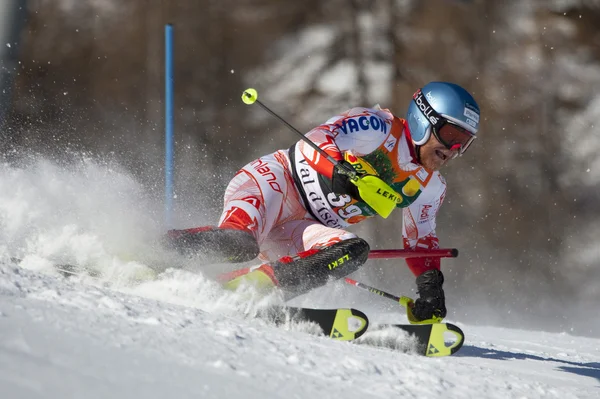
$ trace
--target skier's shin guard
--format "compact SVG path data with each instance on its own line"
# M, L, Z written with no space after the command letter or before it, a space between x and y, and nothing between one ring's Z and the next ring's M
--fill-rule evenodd
M279 287L286 291L299 295L326 284L329 279L335 280L346 276L354 272L367 261L370 248L367 242L360 238L351 238L320 249L315 249L303 252L294 257L284 257L271 264L273 268L275 278L278 282Z
M244 230L221 228L209 226L182 230L169 230L167 236L169 245L185 255L197 255L205 258L209 261L218 263L225 262L244 262L252 260L258 256L259 252L259 246L254 236L251 232Z

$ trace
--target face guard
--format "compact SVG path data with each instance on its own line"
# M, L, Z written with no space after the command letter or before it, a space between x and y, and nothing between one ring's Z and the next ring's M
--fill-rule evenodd
M453 151L457 151L455 156L464 154L476 137L474 133L445 118L433 109L420 89L413 95L413 100L426 118L431 123L433 133L437 140L441 143L448 149Z

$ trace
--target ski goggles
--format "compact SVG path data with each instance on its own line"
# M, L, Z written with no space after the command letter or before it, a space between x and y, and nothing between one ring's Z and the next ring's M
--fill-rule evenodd
M457 151L455 157L464 153L472 143L476 137L474 133L451 121L441 115L434 110L427 100L420 88L413 96L414 101L423 114L432 125L432 131L437 140L441 143L448 149L453 151Z
M456 155L462 155L472 143L476 137L469 131L448 120L445 120L440 127L433 126L432 130L434 135L438 140L441 143L448 149L453 151L457 151Z

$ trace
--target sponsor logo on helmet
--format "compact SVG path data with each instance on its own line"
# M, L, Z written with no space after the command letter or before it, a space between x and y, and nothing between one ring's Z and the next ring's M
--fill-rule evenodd
M476 110L472 109L473 107L468 104L466 104L464 110L464 116L471 119L472 120L476 123L480 123L479 122L480 117L479 114ZM472 123L467 122L470 124Z
M430 91L426 93L426 97L430 104L433 104L437 102L436 98L432 95L431 91Z
M430 105L425 102L428 100L424 100L423 92L420 90L414 94L414 100L418 107L431 124L435 125L439 122L439 118L431 114L435 112Z

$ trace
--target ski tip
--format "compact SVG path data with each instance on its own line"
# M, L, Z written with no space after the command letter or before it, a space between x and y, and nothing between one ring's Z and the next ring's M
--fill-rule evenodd
M464 332L456 325L449 323L439 323L435 324L395 324L389 326L403 331L416 338L416 349L418 354L428 357L440 357L451 356L460 350L463 345L465 338Z
M353 339L356 339L362 336L367 330L369 326L369 319L365 313L357 309L351 308L350 312L352 316L348 318L347 323L348 329L353 331Z
M450 348L450 354L454 354L455 353L462 348L465 338L464 333L459 327L455 325L450 323L446 323L448 331L450 331L454 333L457 339L455 343Z
M359 310L351 308L342 308L340 309L335 309L335 317L332 325L330 329L329 336L334 339L343 341L347 341L356 339L363 335L367 330L369 325L369 321L366 314Z
M363 322L362 326L359 331L355 333L355 339L358 338L364 334L367 330L369 326L369 320L366 314L363 312L359 310L355 309L351 309L351 312L353 316L358 318Z
M441 323L433 325L430 334L429 340L425 349L425 356L430 357L450 356L460 350L463 345L465 337L463 331L456 325L449 323ZM447 345L444 333L450 333L455 336L454 342L449 345Z

